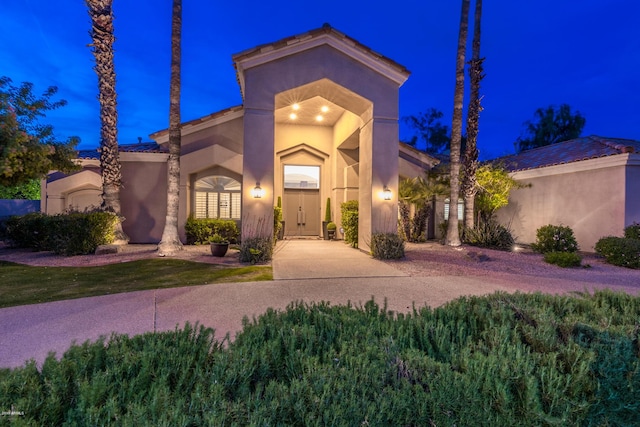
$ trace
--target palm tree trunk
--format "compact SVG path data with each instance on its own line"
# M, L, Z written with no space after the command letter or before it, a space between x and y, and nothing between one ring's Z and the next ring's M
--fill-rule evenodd
M179 196L180 166L181 136L180 99L181 91L181 83L180 79L181 69L181 44L182 10L181 0L173 0L172 17L171 62L170 97L169 124L169 147L167 193L167 211L164 230L158 248L158 256L169 256L182 249L182 244L179 238L178 231Z
M88 11L92 24L91 34L92 38L92 50L95 60L95 65L94 69L98 77L101 128L100 135L100 162L103 192L102 197L102 209L113 212L120 216L121 210L120 202L121 170L117 138L117 96L115 88L116 78L113 56L113 44L115 40L113 20L112 0L86 0ZM115 244L126 244L129 240L122 228L122 223L118 221L115 227Z
M457 246L461 245L458 229L459 220L457 207L460 190L460 159L462 128L462 113L464 93L464 78L465 52L468 24L468 15L470 0L462 0L462 5L458 43L456 67L456 82L454 96L454 108L453 113L450 158L451 165L450 172L450 204L447 233L445 240L445 244L451 246Z
M482 110L480 92L480 83L483 78L483 63L484 59L480 57L481 22L482 6L482 0L476 0L475 6L474 29L474 35L472 45L472 57L469 70L471 87L470 92L470 99L467 118L467 143L463 163L464 173L461 188L464 198L465 214L464 218L465 228L474 228L474 208L475 196L477 192L476 173L478 165L478 159L477 138L479 126L479 114Z

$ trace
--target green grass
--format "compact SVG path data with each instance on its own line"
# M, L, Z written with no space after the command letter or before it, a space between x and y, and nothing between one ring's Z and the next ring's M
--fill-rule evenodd
M0 261L0 307L6 307L134 291L209 284L227 282L259 281L272 279L271 267L257 266L235 267L233 268L175 259L147 259L103 266L81 267L37 267Z

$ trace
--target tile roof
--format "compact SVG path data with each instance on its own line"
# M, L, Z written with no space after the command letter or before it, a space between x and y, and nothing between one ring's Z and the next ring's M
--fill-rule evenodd
M502 157L496 160L503 162L509 171L519 171L575 162L591 159L627 153L640 153L640 141L616 138L609 138L592 135L590 136L582 137L559 143L524 151L518 154Z
M375 51L332 27L329 23L324 23L321 28L314 29L301 34L290 36L274 42L264 44L248 49L236 54L232 55L232 58L235 63L259 54L275 50L325 34L330 34L337 38L342 40L382 62L383 62L403 73L410 74L407 68L387 57Z
M123 144L119 145L119 152L146 153L167 153L168 149L159 145L154 142L142 142L144 143L127 144ZM97 149L78 150L78 159L86 159L99 160L100 157L99 152L99 148L95 148Z
M225 115L244 110L244 106L242 104L240 105L232 106L205 116L181 123L181 127L184 128L187 126L191 126L195 125L211 120L225 116ZM168 135L169 131L168 129L163 129L155 132L150 135L150 137L155 139L159 137L164 135Z

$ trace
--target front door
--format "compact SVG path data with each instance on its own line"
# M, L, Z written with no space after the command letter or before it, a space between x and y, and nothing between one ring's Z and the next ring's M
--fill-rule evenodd
M318 189L285 189L283 203L283 218L285 222L285 236L320 236L320 197Z

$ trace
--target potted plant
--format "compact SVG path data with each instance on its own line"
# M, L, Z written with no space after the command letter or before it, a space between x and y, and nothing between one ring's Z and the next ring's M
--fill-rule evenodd
M210 244L211 248L211 255L218 257L224 257L228 250L229 246L229 241L221 235L215 232L209 239Z
M329 240L329 236L327 227L328 225L331 221L331 205L330 198L327 198L326 202L325 215L324 221L322 222L323 232L323 236L324 240Z
M335 237L337 226L334 222L328 222L327 227L327 232L328 236L327 239L329 240L333 240Z

